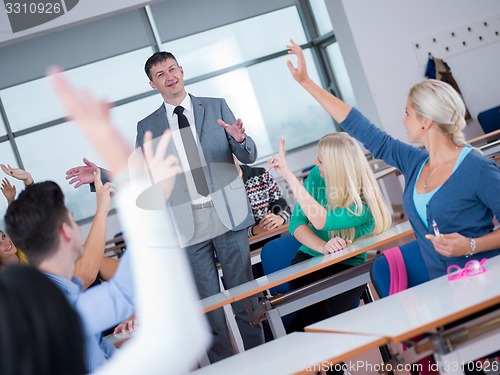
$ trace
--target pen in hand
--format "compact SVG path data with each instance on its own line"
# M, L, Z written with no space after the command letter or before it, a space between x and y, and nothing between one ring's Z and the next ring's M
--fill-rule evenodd
M439 229L437 224L435 220L432 220L432 225L434 232L435 236L439 237L440 235Z

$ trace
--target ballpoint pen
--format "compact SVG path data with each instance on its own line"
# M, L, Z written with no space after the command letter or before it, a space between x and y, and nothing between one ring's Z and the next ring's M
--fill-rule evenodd
M434 232L435 236L439 237L440 235L439 229L437 224L435 220L432 220L432 225Z

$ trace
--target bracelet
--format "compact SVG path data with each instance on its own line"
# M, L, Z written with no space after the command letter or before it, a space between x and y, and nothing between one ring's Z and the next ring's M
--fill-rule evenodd
M476 243L475 239L471 238L470 239L470 244L471 250L469 254L465 256L467 257L465 258L468 258L474 255L476 248Z

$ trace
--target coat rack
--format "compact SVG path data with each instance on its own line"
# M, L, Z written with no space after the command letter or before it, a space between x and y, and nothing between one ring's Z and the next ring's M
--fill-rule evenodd
M451 56L466 52L493 43L500 42L500 14L498 15L457 27L412 41L413 47L420 65L425 65L430 55L439 57L444 59Z

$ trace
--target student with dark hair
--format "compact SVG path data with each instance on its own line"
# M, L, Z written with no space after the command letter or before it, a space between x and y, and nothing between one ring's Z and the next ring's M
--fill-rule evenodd
M118 260L104 257L103 250L105 246L106 226L107 217L111 206L111 200L114 190L110 183L102 184L100 176L100 171L98 169L94 178L96 180L94 185L96 190L96 209L90 230L83 246L84 250L83 255L76 263L75 268L74 275L82 279L84 291L95 282L98 274L105 270L108 274L116 271ZM8 236L0 231L0 267L10 263L15 263L28 264L28 260L22 251L16 248ZM11 167L10 165L0 164L0 168L8 175L24 182L25 187L31 186L34 182L30 173L20 168ZM3 178L1 186L1 190L10 205L15 200L16 192L15 186L11 185L7 178Z
M87 373L84 358L84 337L80 319L77 313L72 309L61 290L39 271L29 266L12 266L0 273L0 374L5 375L82 375Z
M14 243L23 250L30 264L41 271L63 291L70 303L80 315L85 326L86 363L88 371L93 371L110 357L115 348L101 337L101 332L119 323L131 315L134 310L134 296L128 256L123 257L115 277L109 282L93 288L91 293L82 293L83 282L78 277L74 277L75 262L82 257L83 249L80 229L64 203L64 196L59 186L55 182L47 181L40 183L35 183L21 193L17 199L10 205L5 216L6 227Z

